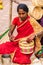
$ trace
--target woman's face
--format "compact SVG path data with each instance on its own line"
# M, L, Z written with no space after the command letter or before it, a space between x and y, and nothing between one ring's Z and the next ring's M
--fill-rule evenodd
M29 14L22 9L19 9L18 14L22 21L26 19L28 15Z

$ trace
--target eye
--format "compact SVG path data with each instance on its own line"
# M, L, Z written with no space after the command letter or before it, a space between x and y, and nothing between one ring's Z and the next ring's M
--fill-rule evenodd
M21 13L24 14L26 13Z
M42 8L43 10L43 7L41 7Z
M21 15L21 13L17 13L20 15Z

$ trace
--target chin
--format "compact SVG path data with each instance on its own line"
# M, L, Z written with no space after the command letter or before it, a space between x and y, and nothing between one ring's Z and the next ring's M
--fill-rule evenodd
M24 19L26 18L21 18L22 21L26 20Z

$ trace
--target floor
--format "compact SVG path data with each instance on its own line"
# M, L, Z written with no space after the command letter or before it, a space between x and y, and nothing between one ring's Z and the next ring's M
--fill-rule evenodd
M0 65L43 65L43 58L37 59L34 55L31 57L32 63L30 64L18 64L10 62L10 59L8 58L3 58L3 64L1 60L0 61Z

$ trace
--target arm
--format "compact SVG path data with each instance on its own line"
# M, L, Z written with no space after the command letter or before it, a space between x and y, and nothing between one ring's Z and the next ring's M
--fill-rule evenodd
M37 53L40 49L41 51L42 46L41 45L40 38L37 36L35 39L35 53Z
M30 41L34 40L35 36L35 33L31 33L33 34L29 36L31 37L28 37L26 41L28 42L32 42Z
M8 34L10 41L13 41L13 36L12 35L14 30L16 26L17 25L12 25L14 24L10 25L10 29Z

